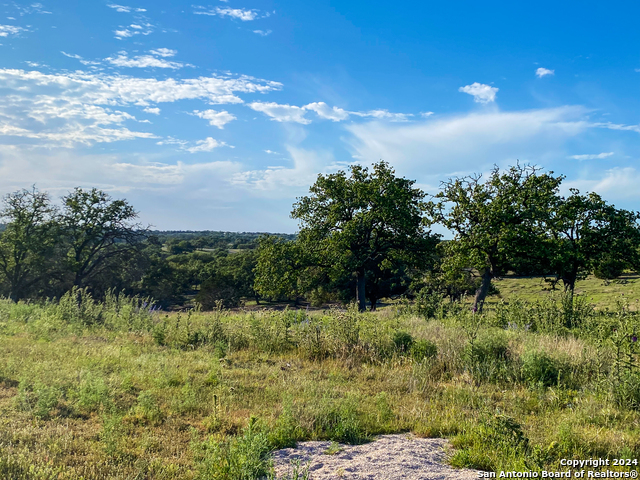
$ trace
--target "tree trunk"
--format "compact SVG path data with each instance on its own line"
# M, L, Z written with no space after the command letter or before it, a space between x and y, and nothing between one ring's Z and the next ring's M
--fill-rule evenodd
M377 298L372 296L370 296L371 307L370 308L371 311L375 311L377 307Z
M576 281L578 273L578 267L572 267L571 271L563 275L562 279L564 286L565 293L570 292L573 296Z
M356 300L358 305L358 309L361 313L366 310L365 285L365 276L364 272L357 272Z
M486 297L493 277L491 271L488 267L484 272L482 276L482 282L475 295L473 307L473 313L481 313L484 303Z

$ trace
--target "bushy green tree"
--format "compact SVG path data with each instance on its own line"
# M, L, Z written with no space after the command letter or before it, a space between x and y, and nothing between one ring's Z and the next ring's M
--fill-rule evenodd
M113 259L128 255L142 246L142 242L147 234L147 230L134 221L138 215L132 206L125 200L114 200L106 193L95 188L88 190L77 188L63 198L63 207L59 221L67 250L66 266L71 274L73 286L83 287L88 285L91 279L103 273Z
M425 228L423 217L426 205L424 201L425 195L421 190L413 187L414 181L398 177L388 163L381 161L373 166L373 171L358 165L350 166L350 176L343 171L334 174L320 175L310 189L310 194L301 198L295 203L291 216L300 221L300 229L296 245L304 254L306 265L319 267L334 280L350 273L355 280L355 295L360 311L364 310L367 292L367 281L374 286L379 286L390 271L399 266L414 268L425 268L432 260L437 237ZM370 299L374 299L375 288L370 288Z
M609 204L596 193L581 194L577 189L572 189L567 197L559 197L550 212L547 222L548 235L551 241L548 251L551 266L558 279L562 280L566 291L574 292L576 281L593 272L596 267L614 262L619 270L627 266L638 268L640 264L639 250L640 246L640 238L639 213L617 208Z
M546 221L557 202L557 192L563 176L554 176L552 172L541 174L536 168L517 164L503 172L496 166L485 180L479 175L450 179L443 183L441 192L435 196L435 201L430 205L432 221L441 223L454 234L453 240L444 244L443 268L451 276L462 267L471 268L480 274L482 281L476 292L473 305L474 311L481 311L493 278L503 275L519 260L526 258L547 259L551 251L546 230Z
M40 192L35 188L28 190L24 189L5 196L0 216L6 223L4 229L0 235L0 277L8 295L12 300L17 301L24 298L51 275L55 269L55 253L59 240L59 226L56 220L56 211L46 193Z
M287 299L297 297L304 289L302 282L304 270L308 267L308 263L299 243L286 240L276 236L266 235L260 238L256 256L254 289L262 297L273 299Z

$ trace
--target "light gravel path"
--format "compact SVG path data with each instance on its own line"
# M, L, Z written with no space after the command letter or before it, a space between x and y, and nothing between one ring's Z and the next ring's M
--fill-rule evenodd
M410 434L382 435L374 441L367 444L354 446L333 444L328 441L300 442L297 448L284 449L274 452L274 462L277 478L286 478L293 462L299 461L301 466L309 465L309 480L445 480L462 480L478 478L477 471L454 469L446 464L448 442L444 439L432 439L418 438ZM324 453L331 450L339 452L331 454Z

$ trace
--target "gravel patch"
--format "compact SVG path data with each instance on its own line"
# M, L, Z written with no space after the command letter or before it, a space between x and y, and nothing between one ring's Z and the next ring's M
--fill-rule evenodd
M296 448L285 449L274 452L274 462L277 478L285 478L294 463L299 462L301 467L309 466L309 480L394 480L398 479L417 480L460 480L478 478L477 471L455 469L445 464L449 445L446 439L418 438L411 434L381 435L374 441L367 444L354 446L338 444L327 441L300 442Z

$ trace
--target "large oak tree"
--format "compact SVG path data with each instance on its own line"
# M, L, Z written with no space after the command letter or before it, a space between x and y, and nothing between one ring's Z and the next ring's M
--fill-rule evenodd
M384 291L383 284L401 268L422 268L430 264L433 258L434 247L438 240L425 226L423 216L426 206L424 192L414 187L414 181L398 177L388 163L381 161L373 166L373 171L359 165L350 166L350 175L343 171L327 175L319 175L308 195L300 198L294 205L291 216L300 221L300 230L296 242L303 251L308 265L318 267L335 279L344 278L345 273L355 278L355 297L361 311L365 309L367 290L374 309L378 293ZM371 282L373 288L367 288L367 282Z

